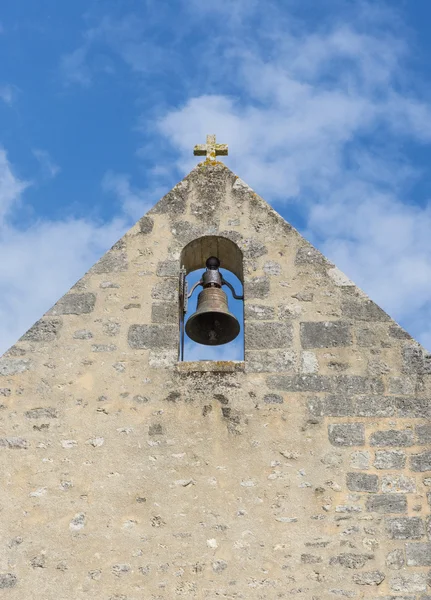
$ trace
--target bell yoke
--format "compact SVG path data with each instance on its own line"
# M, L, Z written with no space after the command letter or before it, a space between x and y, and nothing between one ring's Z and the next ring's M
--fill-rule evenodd
M202 279L193 286L188 296L189 299L196 288L200 285L204 288L199 294L196 312L188 319L185 329L188 337L199 344L208 345L220 345L228 343L235 339L240 331L240 325L235 316L229 311L226 293L221 289L224 284L230 289L234 298L243 300L243 296L237 295L232 285L224 279L219 270L220 261L217 257L211 256L206 260L206 270L203 274Z

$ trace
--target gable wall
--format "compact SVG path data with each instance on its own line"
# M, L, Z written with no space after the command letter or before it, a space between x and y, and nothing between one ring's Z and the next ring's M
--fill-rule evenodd
M0 361L0 455L3 466L0 583L5 598L133 600L171 598L355 598L425 598L431 559L429 508L431 486L430 363L423 349L226 167L205 164L196 168L127 233ZM220 235L236 242L244 254L245 322L245 363L177 364L178 330L177 285L180 253L186 244L201 235Z

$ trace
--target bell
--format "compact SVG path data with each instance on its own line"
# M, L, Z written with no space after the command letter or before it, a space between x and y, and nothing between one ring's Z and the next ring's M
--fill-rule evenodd
M195 342L201 344L214 346L228 343L235 339L240 331L240 326L238 321L234 315L229 312L226 293L219 287L206 287L199 293L197 307L196 311L188 320L185 327L187 335Z

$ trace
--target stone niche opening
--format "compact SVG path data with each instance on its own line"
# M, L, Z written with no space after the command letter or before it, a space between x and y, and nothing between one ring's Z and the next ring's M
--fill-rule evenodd
M239 247L230 239L219 236L203 236L192 241L183 248L180 259L180 265L186 269L189 292L194 283L199 280L205 268L206 261L211 255L219 258L221 264L220 271L224 278L233 285L238 296L243 294L243 254ZM194 371L220 370L224 371L237 370L244 359L244 302L233 298L231 292L227 286L222 287L227 296L229 309L239 321L241 329L236 339L229 343L218 346L207 346L198 344L189 339L185 333L184 358L178 364L179 370ZM185 321L196 309L197 299L202 287L198 286L189 301Z

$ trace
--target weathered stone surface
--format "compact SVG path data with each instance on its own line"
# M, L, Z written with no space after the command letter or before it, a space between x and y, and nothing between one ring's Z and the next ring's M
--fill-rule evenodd
M341 308L343 316L356 320L367 321L387 321L391 319L379 306L372 301L364 298L355 298L347 298L342 302L342 306Z
M398 412L398 417L417 418L431 418L431 401L429 398L413 397L396 397L396 404Z
M264 264L263 269L263 270L267 275L274 276L278 276L281 274L282 270L281 266L278 262L272 261L268 261Z
M409 430L395 430L377 431L370 435L370 445L382 447L387 446L411 446L414 444L414 440L413 431L408 429Z
M354 412L353 402L352 399L343 395L333 395L331 394L324 397L320 396L309 398L307 403L311 415L318 417L325 416L352 416Z
M301 357L301 372L304 374L314 374L318 373L319 369L319 365L317 357L315 353L310 351L303 351Z
M399 395L414 395L415 387L413 378L409 378L406 376L401 377L389 377L388 381L389 391L390 394Z
M154 206L151 211L152 214L163 214L167 213L173 215L179 215L185 213L186 203L186 197L187 187L183 181L181 184L177 185Z
M311 375L289 376L280 375L278 376L270 376L267 380L267 384L269 388L277 389L294 392L319 392L330 391L332 388L332 381L330 377L318 375Z
M0 388L0 396L7 397L9 397L11 394L11 389L9 388Z
M389 396L371 395L369 396L359 396L355 401L355 408L354 415L361 417L389 417L394 415L396 410L394 399Z
M412 455L410 458L410 467L412 471L418 472L422 472L431 471L431 451L426 451L419 454Z
M158 263L156 272L157 276L162 277L178 277L179 273L179 262L176 260L165 260Z
M297 265L304 265L308 264L319 265L330 265L329 261L318 250L311 246L306 245L299 248L296 254L295 263Z
M93 344L91 347L91 351L94 352L112 352L117 350L117 346L113 344Z
M269 295L270 289L270 279L266 276L259 276L261 277L256 277L245 279L244 286L244 296L245 300L256 299L261 299L265 298Z
M417 342L403 346L402 352L403 362L403 369L405 373L427 374L431 374L431 355L426 352Z
M96 274L113 273L127 271L128 267L127 255L125 252L111 251L103 256L92 268L91 271Z
M404 551L400 549L396 549L388 553L386 560L386 565L389 569L394 570L401 570L405 563Z
M166 302L164 303L153 303L151 309L151 319L153 323L178 323L178 304L173 302Z
M277 373L281 371L288 372L293 372L297 361L295 353L290 350L275 350L251 351L246 348L246 359L245 366L246 372L273 372Z
M419 592L426 591L427 584L426 579L426 575L421 573L404 573L392 576L390 583L390 587L392 591L399 592Z
M391 539L400 539L404 540L409 539L419 539L424 536L425 532L424 524L422 519L418 517L398 517L394 518L386 519L386 531Z
M130 347L136 349L157 349L172 348L177 345L178 337L178 328L173 325L140 325L136 324L130 326L128 334L128 342Z
M151 295L153 299L160 300L164 302L173 301L177 301L178 297L178 280L173 278L168 278L163 280L162 280L155 285L152 290Z
M247 304L244 309L244 315L246 320L261 320L270 321L275 318L275 312L274 307L264 305L252 304Z
M380 378L368 378L363 376L353 375L338 375L334 377L334 386L338 393L342 393L350 395L367 394L367 393L380 394L384 393L384 384ZM361 398L358 404L363 403L365 406L370 405L370 399L365 398ZM384 401L380 398L376 398L376 401L383 405ZM373 412L377 412L377 408L372 407Z
M330 565L334 565L338 564L346 568L353 569L359 569L363 567L368 560L372 560L375 556L371 554L347 553L343 553L341 554L330 558Z
M96 294L89 292L85 293L68 293L59 300L49 312L49 314L56 315L63 315L72 314L76 315L90 313L94 310L96 301Z
M26 341L45 342L54 340L58 335L61 328L62 323L61 319L41 319L34 324L20 339L20 341Z
M85 340L94 338L93 337L93 335L91 331L84 329L82 330L78 330L74 332L73 337L75 339L83 339Z
M390 451L382 450L377 450L375 454L375 458L374 465L377 469L401 469L405 467L406 461L406 455L404 451L398 450L388 450Z
M0 438L0 448L17 449L26 449L29 445L28 441L20 437L9 437L5 438Z
M414 478L408 477L404 475L400 474L401 475L386 475L382 477L382 493L389 493L393 492L398 493L416 493L416 482Z
M341 321L324 321L322 322L302 322L300 325L301 344L304 349L319 348L327 348L343 346L349 346L352 342L352 338L349 323Z
M264 403L269 404L282 404L284 401L283 397L277 394L266 394L264 397Z
M419 444L431 444L431 425L420 425L415 427L415 431L418 445Z
M390 326L388 332L389 336L398 339L411 339L411 336L403 329L399 326L399 325L395 324Z
M30 361L27 359L16 359L0 358L0 376L9 376L19 374L30 369Z
M346 480L348 489L352 491L367 492L378 492L379 483L378 476L376 475L360 473L347 473Z
M385 574L382 572L377 570L375 571L371 571L354 574L352 578L355 583L359 585L371 585L375 586L380 585L385 578Z
M33 419L49 419L58 418L58 410L53 407L37 407L39 408L34 408L27 411L25 413L26 418Z
M0 589L3 589L15 587L17 583L17 578L15 574L9 573L0 573Z
M150 234L153 230L154 226L154 221L151 217L147 216L143 216L139 221L139 229L140 233L146 235Z
M363 423L343 423L341 424L329 424L328 429L329 440L333 446L363 446L365 442L365 429Z
M431 566L431 543L406 543L406 560L407 566Z
M369 512L386 513L405 513L407 508L407 500L405 495L401 494L382 494L378 495L374 495L369 497L366 502L366 507Z
M245 343L246 349L256 350L261 349L284 348L292 343L292 326L286 323L272 322L267 322L263 323L259 322L245 322Z
M366 470L370 468L370 461L371 457L370 452L366 451L356 451L351 453L350 458L350 467L356 469Z
M178 359L178 352L175 348L174 350L166 350L160 351L150 352L149 359L149 366L153 368L162 368L164 369L172 367L177 363Z

